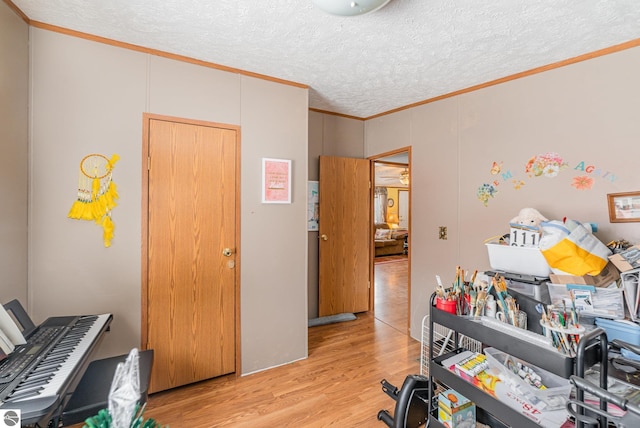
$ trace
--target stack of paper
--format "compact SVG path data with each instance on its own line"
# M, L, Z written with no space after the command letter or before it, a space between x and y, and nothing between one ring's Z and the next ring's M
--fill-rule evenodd
M1 304L0 306L0 349L7 355L13 351L17 345L21 345L26 343L26 340L17 325Z
M639 285L640 279L640 269L632 269L634 270L627 271L620 274L622 281L622 286L624 291L625 299L631 320L636 322L638 319L638 314L640 298L640 289Z

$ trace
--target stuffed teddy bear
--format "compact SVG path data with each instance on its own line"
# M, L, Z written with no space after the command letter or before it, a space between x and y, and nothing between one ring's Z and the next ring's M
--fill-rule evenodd
M541 222L549 220L542 215L539 211L533 208L522 208L517 216L510 220L510 224L517 224L526 226L531 227L538 228Z

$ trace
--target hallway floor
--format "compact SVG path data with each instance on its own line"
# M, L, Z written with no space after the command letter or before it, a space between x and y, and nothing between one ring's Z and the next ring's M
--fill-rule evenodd
M405 254L404 256L393 256L379 257L375 259L374 274L375 298L374 306L375 317L388 325L405 334L409 334L408 317L408 258Z

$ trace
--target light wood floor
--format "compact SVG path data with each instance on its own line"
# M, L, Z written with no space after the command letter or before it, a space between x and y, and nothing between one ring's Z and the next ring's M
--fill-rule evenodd
M244 377L227 376L152 395L149 399L145 415L173 428L248 427L321 427L334 426L342 428L386 426L377 420L378 410L385 408L392 412L396 402L381 391L380 381L384 378L400 387L406 375L419 372L420 343L368 314L358 314L358 320L309 328L309 358Z
M393 256L389 257L380 257L376 258L374 268L375 304L375 314L376 318L405 334L409 334L408 317L409 310L408 305L408 260L407 256Z
M406 375L420 372L420 344L407 334L407 260L389 257L377 260L375 267L375 319L372 313L358 314L358 320L309 328L309 358L282 366L239 378L231 375L156 394L149 397L145 415L173 428L252 427L276 428L284 427L309 428L333 426L340 428L361 427L386 427L377 418L378 411L385 408L393 414L395 402L382 391L380 382L383 378L400 388ZM82 428L81 423L70 428Z

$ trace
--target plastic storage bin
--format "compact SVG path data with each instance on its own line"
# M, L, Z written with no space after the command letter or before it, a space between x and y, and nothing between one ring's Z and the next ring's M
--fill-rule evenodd
M605 330L609 343L615 339L618 339L631 344L640 346L640 326L630 321L618 321L600 318L596 318L595 322L597 326L602 328Z
M543 278L549 277L551 270L540 250L536 247L522 247L505 245L494 243L487 243L486 246L488 251L490 267L495 270L535 276Z
M545 281L540 281L540 283L531 283L514 280L507 278L506 280L508 289L511 291L514 291L524 295L546 304L550 304L548 288Z
M535 406L540 409L549 410L564 408L571 392L572 387L568 380L554 374L524 361L511 356L495 348L485 348L484 352L491 370L498 372L500 377L503 382L508 382L514 392ZM532 371L540 377L540 381L547 389L540 389L528 384L517 374L512 371L506 364L514 365L519 363L532 369Z

